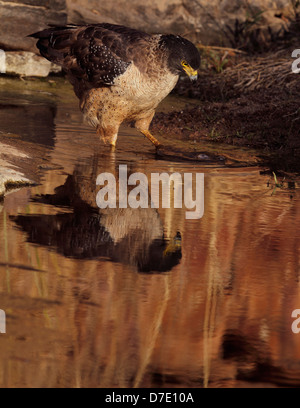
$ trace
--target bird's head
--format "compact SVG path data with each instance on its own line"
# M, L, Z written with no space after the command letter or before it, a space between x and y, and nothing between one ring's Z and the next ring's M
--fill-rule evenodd
M199 52L195 45L186 39L180 36L170 35L162 35L160 40L160 44L168 54L168 67L173 74L179 75L182 73L186 73L192 81L197 80L197 70L199 69L201 60Z

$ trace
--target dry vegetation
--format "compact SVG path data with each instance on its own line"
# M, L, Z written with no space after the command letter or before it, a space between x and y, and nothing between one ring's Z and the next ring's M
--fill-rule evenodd
M203 60L200 77L195 87L185 80L179 83L175 91L181 95L196 98L203 102L198 106L181 111L157 115L153 124L154 131L175 134L183 138L198 141L207 140L257 148L263 156L271 160L274 168L289 172L300 172L300 107L300 77L292 71L292 65L295 60L292 56L293 50L300 48L300 15L298 11L300 3L298 1L293 3L295 13L292 21L288 22L287 29L276 33L269 32L269 36L263 35L257 24L245 23L239 35L232 30L228 30L236 41L231 43L239 48L205 47L200 45Z

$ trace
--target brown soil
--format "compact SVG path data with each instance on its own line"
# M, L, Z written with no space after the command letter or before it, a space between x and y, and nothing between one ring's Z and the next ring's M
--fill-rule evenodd
M200 100L199 106L189 107L183 110L156 114L151 127L155 133L173 134L184 140L206 141L222 143L238 146L246 146L258 149L259 155L265 159L273 170L280 170L290 173L300 173L300 76L291 72L292 61L289 51L281 62L274 66L270 57L260 58L259 61L244 62L219 74L205 72L200 77L197 84L193 86L182 80L174 91L181 95L193 97Z

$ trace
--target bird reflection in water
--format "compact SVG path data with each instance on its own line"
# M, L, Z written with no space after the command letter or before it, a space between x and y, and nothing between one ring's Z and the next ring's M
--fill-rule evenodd
M96 184L97 175L104 169L105 163L100 155L96 155L82 163L78 163L75 167L73 174L68 176L64 184L56 188L54 195L38 195L31 198L34 202L73 210L65 214L60 212L54 215L22 215L11 217L20 228L27 233L29 242L54 248L59 253L65 256L80 259L94 259L100 257L115 262L119 262L130 265L138 272L147 273L167 272L180 262L182 256L181 247L181 235L178 231L176 236L169 240L164 237L163 225L157 210L152 208L98 209L96 202L96 196L99 188ZM110 168L117 174L114 163L110 163Z

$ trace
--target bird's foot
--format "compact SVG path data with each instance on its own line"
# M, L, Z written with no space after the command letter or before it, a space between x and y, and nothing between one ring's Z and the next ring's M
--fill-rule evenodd
M156 152L155 150L156 155L160 155L161 149L165 146L161 144L155 146Z

